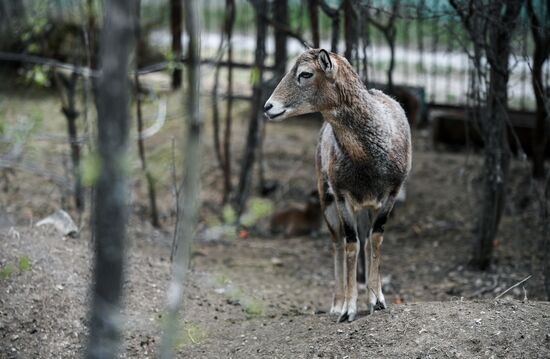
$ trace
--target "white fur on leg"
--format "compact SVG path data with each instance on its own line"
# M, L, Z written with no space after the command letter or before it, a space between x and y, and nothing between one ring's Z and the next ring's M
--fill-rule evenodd
M332 306L330 312L330 314L340 315L342 313L345 299L345 248L343 243L334 243L334 261L335 283L335 292L333 298Z
M343 309L339 318L338 319L339 322L346 320L350 321L350 322L354 320L357 314L357 301L358 293L356 273L357 273L357 260L359 252L359 240L346 244L346 294Z
M380 274L380 252L383 239L382 233L373 233L370 237L367 246L367 256L370 262L368 268L369 270L367 282L368 300L368 310L371 315L375 309L385 309L386 305L384 296L382 292Z

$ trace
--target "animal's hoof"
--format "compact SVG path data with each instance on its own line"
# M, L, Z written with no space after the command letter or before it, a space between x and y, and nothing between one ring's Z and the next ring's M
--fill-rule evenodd
M351 322L356 319L357 312L356 307L357 306L352 303L345 303L343 307L342 313L340 315L337 320L338 324L339 323L346 321Z
M378 300L375 305L374 308L376 310L382 310L387 308L387 307L385 303L385 301L382 301Z
M349 313L345 312L343 313L338 317L337 322L338 323L340 323L346 321L348 318L348 314Z
M340 315L337 320L337 323L340 323L346 321L350 322L354 321L356 317L356 313L350 312L345 312Z
M376 300L375 304L368 303L368 311L369 315L373 314L375 310L383 310L387 308L385 301Z
M343 299L333 299L333 303L330 310L330 315L339 316L346 311L343 309L345 308L345 304Z

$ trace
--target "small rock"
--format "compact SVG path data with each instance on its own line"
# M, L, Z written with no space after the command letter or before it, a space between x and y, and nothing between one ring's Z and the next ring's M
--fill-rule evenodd
M10 339L12 340L10 341L15 341L19 339L19 335L15 334L13 335L12 335Z
M57 210L57 211L36 223L36 226L41 226L51 224L65 236L76 237L78 236L78 228L68 213L61 209Z

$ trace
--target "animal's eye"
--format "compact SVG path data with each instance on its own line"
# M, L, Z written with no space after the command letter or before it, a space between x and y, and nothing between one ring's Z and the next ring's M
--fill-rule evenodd
M299 79L304 78L310 78L314 75L312 73L308 72L304 72L306 71L302 72L301 72L298 77Z

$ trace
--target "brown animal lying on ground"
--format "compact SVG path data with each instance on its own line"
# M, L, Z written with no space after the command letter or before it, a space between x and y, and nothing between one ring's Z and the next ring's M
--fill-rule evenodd
M304 235L311 235L315 237L318 235L322 221L322 215L319 197L317 190L310 193L310 194L305 205L294 204L287 207L274 213L270 222L270 228L272 233L283 233L285 237L290 237Z

